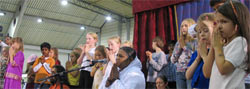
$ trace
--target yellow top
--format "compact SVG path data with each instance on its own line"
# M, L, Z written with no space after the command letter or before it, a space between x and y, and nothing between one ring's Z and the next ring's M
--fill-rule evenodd
M78 75L74 77L71 73L74 73L72 72L70 73L68 73L68 80L70 85L74 86L78 86L79 85L80 73L79 71L77 74ZM80 66L76 64L74 65L70 68L68 69L70 70L75 68L79 68ZM77 72L76 70L75 72Z

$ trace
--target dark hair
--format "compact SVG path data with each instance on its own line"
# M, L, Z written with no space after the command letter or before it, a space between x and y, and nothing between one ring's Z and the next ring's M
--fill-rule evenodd
M126 52L128 56L129 61L130 60L134 60L136 56L136 52L133 48L129 47L121 47L120 50L122 50Z
M95 51L97 51L101 52L101 54L105 57L103 58L107 58L106 51L106 47L102 45L100 45L96 47Z
M226 0L210 0L210 6L213 7L217 4L226 2Z
M174 47L176 43L176 41L174 40L172 40L168 42L168 46L173 46Z
M168 79L163 75L159 75L156 79L159 78L163 80L164 82L165 85L168 81ZM156 81L157 80L155 80L155 81Z
M248 58L247 56L247 60L249 67L248 66L248 71L249 73L250 63L250 51L249 53L250 46L249 48L250 40L250 15L248 9L245 5L238 1L232 0L233 1L228 1L222 5L223 6L219 7L218 12L220 13L227 18L231 20L232 20L232 21L235 25L239 25L238 26L239 35L244 37L245 38L246 38L247 43L248 47L247 54Z
M164 45L164 40L160 37L158 36L154 38L152 42L156 42L157 47L161 48L163 50L165 43Z
M68 78L67 79L67 74L63 73L62 75L60 74L58 75L60 76L56 76L56 81L59 81L64 84L69 85ZM60 73L61 73L65 71L65 68L63 66L59 65L56 65L52 67L56 69L56 73Z
M40 46L41 51L42 49L43 48L48 48L50 50L51 49L51 45L47 42L42 43Z

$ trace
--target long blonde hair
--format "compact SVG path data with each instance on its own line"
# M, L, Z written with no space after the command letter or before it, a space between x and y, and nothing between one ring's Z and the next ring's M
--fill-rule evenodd
M188 23L188 28L192 25L196 23L192 18L187 18L183 20L181 24L181 26L184 22L188 22L187 25ZM191 41L195 40L187 33L188 34L186 39L190 41Z
M86 34L93 36L92 37L97 41L98 41L98 35L96 33L90 32Z
M116 43L121 44L121 40L119 36L114 36L110 38L109 37L108 41L114 40Z

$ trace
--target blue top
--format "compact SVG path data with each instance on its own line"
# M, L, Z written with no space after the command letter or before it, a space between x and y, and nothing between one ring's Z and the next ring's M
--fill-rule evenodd
M192 78L192 83L191 84L192 88L203 88L208 89L209 85L209 79L205 78L202 70L204 69L202 68L204 63L202 59L201 60L199 64L195 70L195 71ZM197 56L197 51L195 51L192 55L190 61L188 65L188 67L192 65L192 64L195 60Z

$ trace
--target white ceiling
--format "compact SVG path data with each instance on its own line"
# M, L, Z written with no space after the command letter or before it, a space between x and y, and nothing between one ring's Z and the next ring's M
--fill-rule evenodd
M105 20L105 16L111 15L115 18L119 16L125 18L131 18L133 17L131 4L132 0L68 0L69 4L63 7L60 2L62 0L28 0L28 5L26 9L18 31L16 36L22 37L25 44L32 45L39 45L43 42L49 42L54 47L65 49L72 49L81 43L85 43L85 34L88 32L96 32L104 24ZM16 11L17 7L19 7L19 2L22 0L0 0L0 11L5 11L6 15L0 18L0 25L4 28L2 33L6 34L12 19L13 19L13 15ZM36 22L37 18L42 18L44 22L40 23ZM80 30L81 25L86 26L86 30Z

